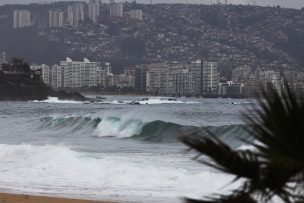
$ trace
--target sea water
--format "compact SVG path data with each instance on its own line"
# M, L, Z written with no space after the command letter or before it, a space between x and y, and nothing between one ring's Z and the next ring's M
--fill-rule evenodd
M0 191L8 192L91 199L112 200L120 202L182 202L184 197L199 198L221 192L226 193L237 187L239 183L230 184L234 177L220 173L196 162L192 158L197 154L193 151L187 152L187 147L178 141L178 137L186 134L195 133L205 137L206 129L213 132L231 146L239 149L243 144L238 140L247 136L241 114L248 110L248 100L182 98L176 101L168 101L155 97L139 105L129 105L131 101L141 99L137 97L108 96L102 102L92 103L69 101L61 101L56 98L50 98L44 101L12 102L0 102Z

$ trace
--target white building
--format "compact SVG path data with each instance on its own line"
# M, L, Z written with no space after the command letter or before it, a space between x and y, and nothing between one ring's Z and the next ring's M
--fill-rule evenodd
M52 66L50 70L50 85L55 88L60 88L64 87L64 67L60 66L56 64Z
M151 64L147 66L146 87L146 92L150 94L157 95L160 93L161 83L162 82L161 79L162 73L164 70L164 65L160 63L156 64Z
M75 26L79 25L80 22L84 21L84 5L81 3L78 3L68 6L68 23L71 25Z
M92 21L92 22L96 24L98 22L99 10L99 5L95 4L89 4L88 7L88 11L89 17Z
M85 58L83 62L75 61L73 61L69 58L67 58L66 61L61 61L59 66L63 67L64 71L63 78L64 76L64 83L63 87L71 87L69 88L83 87L104 86L106 80L106 76L108 75L111 68L110 67L109 63L104 63L92 62Z
M216 95L218 92L217 88L218 88L219 79L219 75L217 71L217 63L215 62L203 62L203 67L202 65L203 70L202 75L202 94L205 95L209 96L212 95Z
M130 13L130 18L138 20L140 20L141 22L142 18L142 14L143 16L142 12L143 14L142 10L138 9L134 10L131 10Z
M49 27L52 28L59 28L63 27L64 21L64 12L58 11L51 11L53 10L49 11Z
M89 4L93 4L97 5L97 13L100 14L100 8L102 4L102 1L100 0L89 0Z
M24 10L15 10L14 13L13 25L14 29L20 28L27 27L31 26L31 15L30 11Z
M4 63L6 63L6 52L0 52L0 65Z
M110 16L115 17L123 17L123 3L112 3L110 6Z

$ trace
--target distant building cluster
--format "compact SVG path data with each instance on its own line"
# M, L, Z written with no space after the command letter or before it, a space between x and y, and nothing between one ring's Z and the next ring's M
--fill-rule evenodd
M217 91L219 80L219 74L217 70L217 63L213 62L203 62L199 60L187 64L183 64L176 62L165 63L148 65L146 69L146 84L145 91L150 94L157 95L187 96L213 96L217 95ZM140 88L139 86L134 88Z
M101 0L90 0L88 4L83 2L78 3L76 2L70 5L65 9L59 9L49 10L48 15L48 28L61 28L67 25L74 26L78 26L82 22L84 22L86 18L90 19L94 24L98 24L101 14L101 8L102 4ZM128 12L124 12L124 3L119 3L111 2L109 9L109 13L110 17L124 17L124 16L141 21L143 18L143 13L141 9L132 10ZM31 16L31 12L27 10L14 10L14 21L13 26L15 29L20 28L28 27L32 25Z
M273 89L280 91L285 89L285 85L288 84L294 93L299 97L304 97L304 71L291 70L287 69L281 70L277 70L261 69L259 68L254 70L247 66L239 67L232 70L232 81L237 82L243 83L245 87L244 90L244 94L249 97L252 97L259 93L264 89L265 91L269 91Z
M104 88L106 85L107 76L111 74L111 67L109 63L96 62L92 62L87 59L81 62L79 61L74 61L68 58L64 61L60 61L59 65L57 64L50 66L44 64L40 65L31 65L31 70L37 70L42 69L42 76L43 80L46 84L51 86L55 88L70 88L91 87L95 87L99 86Z
M233 98L254 97L264 90L267 92L273 89L281 91L285 89L286 82L290 86L291 90L299 97L304 97L304 72L292 70L285 70L281 71L257 69L253 70L248 66L239 67L232 69L232 81L220 82L220 75L218 72L218 63L212 62L197 60L190 63L168 62L141 65L131 68L126 68L123 74L114 75L111 71L111 67L110 63L102 62L92 62L85 58L83 62L77 61L72 61L69 57L65 61L61 61L58 65L54 65L50 67L46 65L32 65L31 70L41 70L43 79L46 84L56 88L73 88L96 87L100 90L111 91L119 91L126 88L129 91L152 95L174 96L221 97L225 98L229 97ZM0 53L0 60L2 55Z

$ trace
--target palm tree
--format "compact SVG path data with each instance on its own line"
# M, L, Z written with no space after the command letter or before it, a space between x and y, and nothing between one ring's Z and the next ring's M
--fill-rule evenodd
M182 136L181 141L192 149L196 150L199 154L207 156L210 159L202 159L200 156L196 158L203 163L222 172L236 176L234 180L235 181L241 178L245 180L241 186L229 195L216 195L212 198L207 197L203 200L186 199L187 203L247 203L268 202L275 197L280 198L282 202L289 203L304 203L303 189L304 181L304 102L297 99L288 86L288 84L286 90L278 92L272 89L270 92L262 92L263 99L259 100L257 107L252 107L253 112L249 115L245 115L245 121L248 126L248 131L253 141L245 141L256 149L242 151L234 149L222 141L213 134L207 131L205 136L200 136L195 133Z

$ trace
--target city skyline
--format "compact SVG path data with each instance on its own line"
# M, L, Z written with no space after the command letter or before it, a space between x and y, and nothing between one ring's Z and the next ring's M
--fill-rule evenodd
M290 1L280 0L228 0L229 3L234 4L247 4L254 5L269 6L277 6L279 5L283 7L300 9L300 8L304 7L304 1L302 0L294 0ZM188 0L190 1L182 0L152 0L153 3L183 3L200 4L204 4L217 3L217 0ZM45 3L54 2L54 0L21 0L23 1L17 0L1 0L0 5L11 4L19 4L40 3ZM149 3L152 1L148 0L137 0L138 3ZM226 0L218 0L222 3L226 2L224 1ZM59 1L72 1L70 0L56 0ZM122 2L124 1L117 0L117 2ZM103 2L109 3L109 0Z

